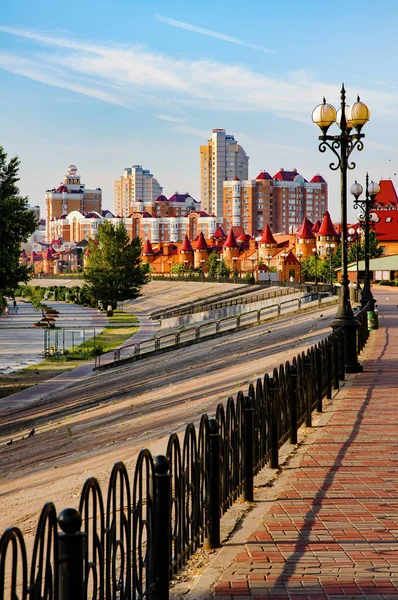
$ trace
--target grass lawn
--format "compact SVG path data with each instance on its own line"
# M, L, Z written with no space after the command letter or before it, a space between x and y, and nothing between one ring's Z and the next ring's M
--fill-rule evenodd
M110 325L117 324L133 323L137 323L138 321L137 317L134 315L118 310L113 312L113 317L108 317Z
M80 353L81 346L75 348L75 353L73 357L62 357L58 360L54 359L45 359L39 363L6 375L0 376L0 398L6 397L11 394L18 392L48 380L64 372L69 371L76 367L81 365L92 359L92 356L86 359L80 357ZM100 346L104 352L115 349L121 345L135 333L138 329L137 325L136 327L106 327L100 334L96 335L96 346ZM94 339L92 338L85 343L85 348L89 350L94 347Z

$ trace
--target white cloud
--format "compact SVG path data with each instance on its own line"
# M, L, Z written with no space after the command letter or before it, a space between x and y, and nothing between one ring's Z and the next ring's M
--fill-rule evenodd
M237 38L211 30L169 18L159 15L155 15L155 19L160 22L179 28L180 28L199 34L215 38L220 40L239 45L252 49L261 51L268 54L272 54L276 51L265 48L258 45L243 41Z
M34 41L40 45L40 51L35 53L30 49L25 56L4 53L0 55L0 68L28 77L46 84L69 90L156 116L188 131L184 122L190 122L190 127L195 130L193 120L197 114L231 111L235 113L270 113L284 119L290 119L310 124L312 109L325 95L328 101L339 103L339 85L315 80L314 76L305 69L276 78L240 65L228 64L219 61L178 59L137 46L127 46L75 40L71 36L65 37L58 33L54 35L8 27L0 27L0 31ZM374 91L358 90L372 110L376 107L380 114L396 117L397 95L386 91ZM347 98L348 102L357 95L350 93Z

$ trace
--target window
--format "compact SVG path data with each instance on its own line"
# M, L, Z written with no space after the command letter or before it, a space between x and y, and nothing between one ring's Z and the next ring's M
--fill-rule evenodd
M392 220L392 218L391 217L387 217L386 219L386 223L393 221Z

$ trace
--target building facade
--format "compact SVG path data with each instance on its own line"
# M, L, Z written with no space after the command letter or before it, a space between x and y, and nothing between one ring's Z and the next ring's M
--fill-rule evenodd
M150 171L145 169L140 165L134 165L130 168L125 168L122 176L114 184L114 206L115 214L123 217L127 217L135 210L134 206L137 202L141 202L145 210L154 203L155 199L162 194L163 189Z
M81 179L77 172L77 167L74 165L70 165L65 176L63 181L58 188L54 188L46 191L45 201L46 203L46 239L49 243L55 236L51 235L52 222L62 216L74 211L80 211L84 213L88 213L92 211L100 212L102 209L102 192L101 188L91 189L86 189L85 184L81 184Z
M305 217L314 222L321 218L328 209L328 185L321 175L315 175L309 182L294 169L286 172L282 167L273 177L266 171L261 172L255 180L241 180L237 177L223 182L223 225L227 230L232 226L241 225L249 235L260 236L267 222L273 231L286 234L293 232L299 227Z
M248 177L248 166L249 158L244 150L235 139L233 135L226 134L224 129L214 129L210 140L208 140L207 145L200 146L200 166L201 204L202 210L215 215L219 224L223 223L223 182L237 177L241 180L246 180Z

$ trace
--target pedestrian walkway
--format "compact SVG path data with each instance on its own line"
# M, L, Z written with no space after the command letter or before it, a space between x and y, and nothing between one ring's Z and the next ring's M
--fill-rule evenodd
M372 333L363 357L364 372L350 377L299 452L295 464L289 464L282 475L279 489L272 498L269 487L257 492L255 510L240 531L226 544L208 570L198 581L187 597L192 600L213 597L220 600L259 599L287 600L398 599L398 314L396 293L382 291L386 299L378 298L381 317L379 330Z

